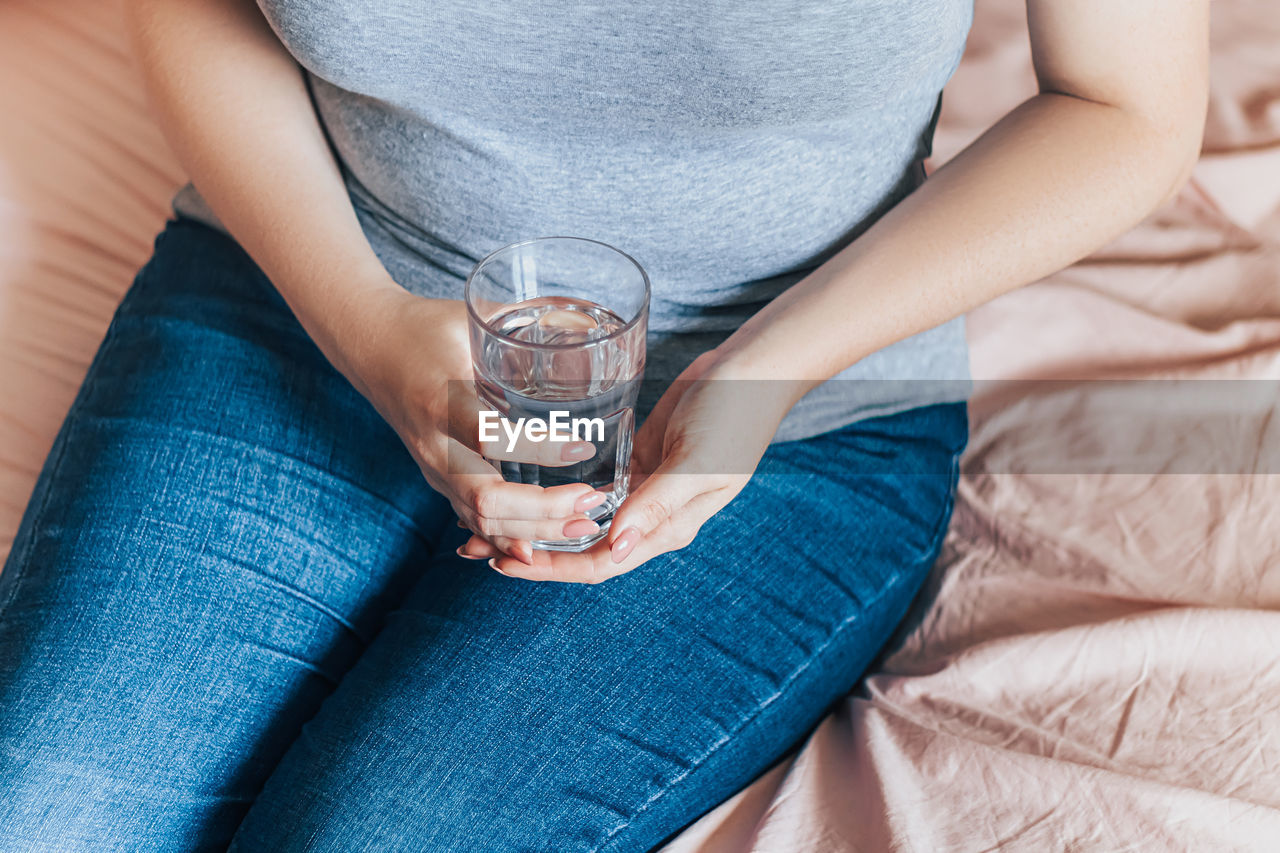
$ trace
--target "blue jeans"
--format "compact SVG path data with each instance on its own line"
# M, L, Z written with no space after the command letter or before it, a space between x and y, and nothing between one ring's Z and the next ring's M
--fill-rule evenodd
M270 283L233 241L197 222L171 221L118 310L44 466L0 581L0 851L237 849L250 851L457 850L649 850L750 781L796 743L857 680L898 624L940 549L968 427L963 404L932 406L862 422L809 440L774 444L745 491L705 526L694 545L597 586L531 582L505 577L453 553L464 537L447 502L430 489L398 437L316 348Z

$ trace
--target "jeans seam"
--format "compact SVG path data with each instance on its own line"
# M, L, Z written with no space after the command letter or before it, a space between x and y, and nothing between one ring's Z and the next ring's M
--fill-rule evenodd
M925 551L924 560L937 559L937 553L948 530L957 495L959 475L959 462L963 452L963 448L952 454L949 472L949 480L946 499L941 513L934 525L935 531L929 546Z
M597 853L619 833L629 826L658 800L691 775L775 702L843 633L849 626L860 621L861 613L868 611L902 585L902 574L895 573L879 594L868 602L861 612L841 621L822 644L795 670L786 679L773 694L765 699L730 732L714 743L686 769L648 799L624 822L615 827L590 849L591 853ZM937 557L938 548L947 531L955 498L960 455L964 452L962 448L952 454L947 495L943 510L935 524L935 529L930 544L916 564L931 564Z
M733 730L714 743L687 768L649 798L623 823L611 830L591 849L591 853L597 853L620 832L629 826L658 800L668 793L702 766L721 748L727 744L774 703L842 634L852 624L860 621L861 612L841 621L822 644L798 667L791 673L774 693L760 702ZM866 609L870 609L901 583L895 578L883 589L880 595L868 602Z

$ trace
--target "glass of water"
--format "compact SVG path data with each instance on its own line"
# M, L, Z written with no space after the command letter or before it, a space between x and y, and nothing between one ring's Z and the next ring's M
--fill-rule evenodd
M511 244L492 253L478 263L466 281L465 292L473 364L483 423L505 418L505 425L488 433L502 441L517 432L531 440L592 442L597 450L587 461L551 466L491 459L506 481L547 487L582 482L607 495L604 503L586 512L601 528L598 533L576 539L532 541L534 549L581 552L605 536L614 513L628 492L635 405L644 366L650 285L646 272L632 257L604 243L577 237L547 237Z

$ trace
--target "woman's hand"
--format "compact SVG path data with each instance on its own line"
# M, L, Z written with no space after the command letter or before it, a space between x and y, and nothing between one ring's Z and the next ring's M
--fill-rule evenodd
M392 426L416 460L430 485L447 497L462 520L504 554L530 557L529 539L588 535L599 528L581 511L606 499L583 484L546 489L506 483L478 453L477 401L466 385L472 374L463 302L419 298L393 282L368 243L298 67L253 0L202 0L177 4L156 0L136 0L124 5L152 102L183 165L218 218L272 281L312 340ZM514 448L513 458L547 465L566 464L545 456L574 448L593 454L593 446L556 445Z
M635 436L631 493L615 515L609 537L582 553L535 551L530 565L502 554L475 538L464 549L477 555L493 557L490 564L503 574L527 579L596 583L629 571L661 554L681 549L692 542L705 522L729 503L748 482L788 408L794 403L788 383L736 379L714 351L701 356L674 381Z
M499 553L520 565L533 561L533 550L528 540L587 536L600 528L584 513L607 498L584 483L545 488L533 485L507 483L479 451L478 417L480 405L474 389L464 302L421 298L400 288L380 288L361 299L339 347L342 371L398 434L421 469L429 484L448 499L463 524L483 539L486 558ZM509 451L501 444L486 444L486 456L549 466L576 464L595 453L591 443L519 443Z

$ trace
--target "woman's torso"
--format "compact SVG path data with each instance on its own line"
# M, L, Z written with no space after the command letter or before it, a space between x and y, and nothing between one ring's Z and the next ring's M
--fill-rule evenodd
M646 4L463 3L458 0L259 0L279 38L308 72L316 108L347 173L348 186L373 246L402 285L425 295L458 298L463 278L478 259L501 245L538 235L573 234L606 241L635 256L651 274L653 289L650 377L664 379L728 334L765 302L843 246L921 181L942 86L957 65L972 14L971 0L842 0L820 3L673 2ZM898 344L855 378L952 379L965 375L962 328L955 322ZM824 423L792 424L809 434L868 413L865 388L857 395L830 388ZM959 368L946 376L935 375L946 364Z

